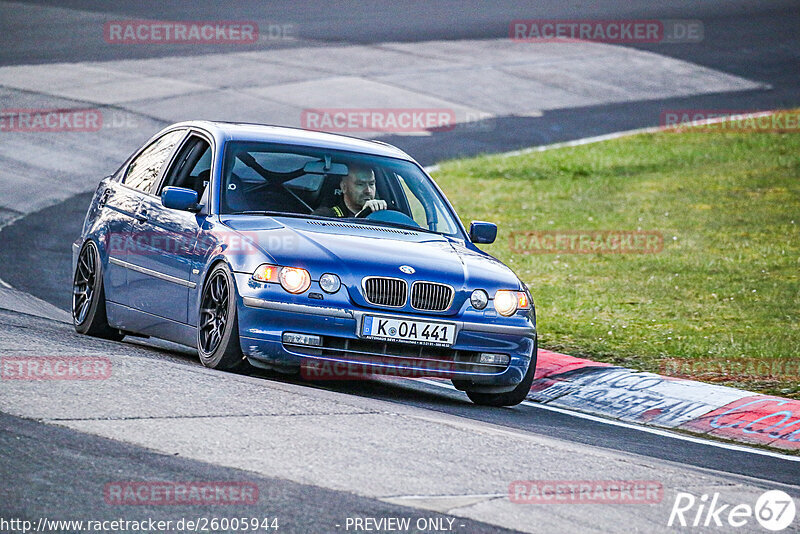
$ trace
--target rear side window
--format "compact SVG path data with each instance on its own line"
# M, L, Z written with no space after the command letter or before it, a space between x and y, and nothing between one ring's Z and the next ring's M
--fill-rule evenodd
M153 184L158 177L165 162L172 152L175 146L185 136L186 130L177 130L164 135L152 143L134 159L127 169L123 182L126 186L145 192L150 192Z

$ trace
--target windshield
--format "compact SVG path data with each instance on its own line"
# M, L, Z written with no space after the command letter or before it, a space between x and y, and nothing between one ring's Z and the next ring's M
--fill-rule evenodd
M253 212L265 212L294 215L342 218L366 217L363 221L416 228L449 235L459 235L459 227L452 213L429 178L414 163L391 158L318 148L253 142L231 142L226 145L223 171L220 212L226 214Z

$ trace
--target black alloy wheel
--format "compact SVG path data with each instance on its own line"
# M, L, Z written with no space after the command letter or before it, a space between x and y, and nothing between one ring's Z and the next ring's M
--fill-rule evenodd
M114 340L120 340L125 336L120 331L108 325L106 310L106 305L100 256L97 247L93 241L87 241L81 249L75 270L72 294L72 314L74 327L78 333Z
M201 362L204 366L216 369L238 372L247 370L249 365L241 349L238 328L235 285L230 271L224 263L220 263L213 269L204 286L200 306L197 333L197 346Z

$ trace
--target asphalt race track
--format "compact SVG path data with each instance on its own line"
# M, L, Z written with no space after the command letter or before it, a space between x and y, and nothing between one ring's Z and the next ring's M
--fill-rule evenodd
M455 156L502 151L657 125L664 109L762 110L800 106L800 7L795 1L599 2L564 5L559 2L291 2L98 2L0 2L0 98L3 109L94 106L118 120L120 126L97 133L0 133L0 280L39 299L49 318L12 310L12 291L0 287L0 354L108 357L113 364L113 380L73 383L0 381L0 519L108 519L228 517L278 518L281 532L348 532L348 519L402 517L429 526L424 531L490 532L508 530L532 532L672 532L667 523L677 492L720 496L721 503L753 505L763 491L778 488L800 499L800 461L782 455L557 412L527 402L510 410L473 406L464 395L431 381L382 380L309 383L264 372L244 376L205 370L189 349L130 337L118 344L79 336L54 308L69 309L71 242L78 234L93 187L147 138L169 122L214 112L290 124L303 101L322 97L327 83L358 84L360 94L378 94L400 104L438 101L481 117L445 133L382 136L427 165ZM542 48L533 60L506 44L509 20L520 18L601 19L697 19L704 24L702 43ZM111 46L101 39L104 21L144 18L167 20L255 20L259 25L292 24L295 38L226 47L171 45ZM648 480L663 485L663 500L650 504L531 505L509 502L508 487L515 480ZM258 502L240 505L120 506L103 498L106 484L122 481L229 481L257 486ZM546 66L568 77L560 87L521 72ZM499 71L527 85L515 94L513 84L480 92ZM211 67L225 70L226 80L207 81ZM372 65L382 54L394 54L396 65ZM120 76L136 87L120 98ZM763 532L753 519L741 532ZM647 76L664 80L656 92ZM713 526L690 531L727 531Z

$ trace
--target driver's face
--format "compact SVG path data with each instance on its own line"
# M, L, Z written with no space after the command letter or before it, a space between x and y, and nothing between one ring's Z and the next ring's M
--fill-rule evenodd
M367 201L375 198L376 191L375 186L375 178L372 170L351 170L351 173L343 180L341 185L343 194L350 203L362 208Z

